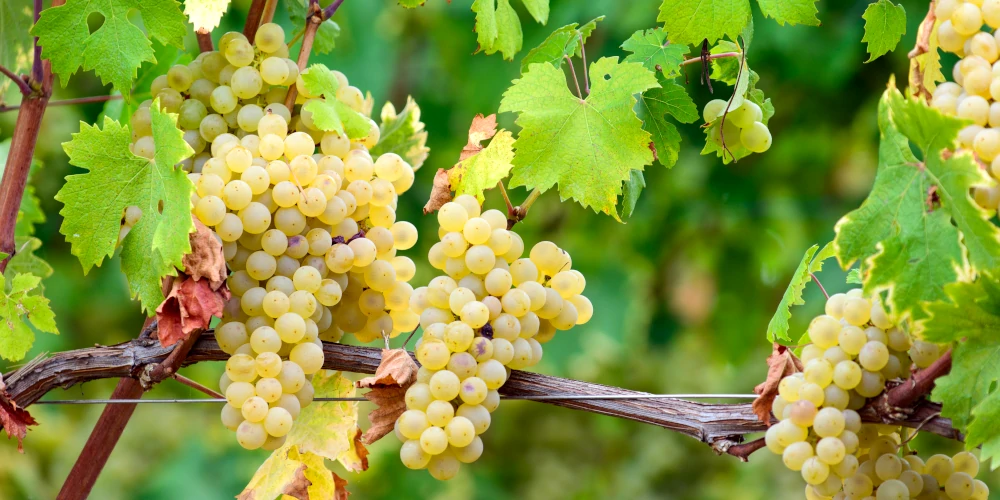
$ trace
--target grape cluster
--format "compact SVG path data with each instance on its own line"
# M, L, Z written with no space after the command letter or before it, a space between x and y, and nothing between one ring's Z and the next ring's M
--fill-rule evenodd
M347 331L365 340L412 330L420 320L409 308L414 262L395 253L414 246L418 234L412 223L396 221L397 196L412 187L415 172L399 155L387 153L374 160L367 150L377 143L380 129L372 122L368 136L356 139L316 129L309 114L282 104L291 86L296 86L298 105L319 98L306 93L297 65L288 58L282 28L271 23L260 26L253 45L240 33L225 33L216 52L205 52L187 66L177 65L153 82L153 93L166 111L179 114L178 124L196 155L184 165L196 189L191 199L194 215L220 238L231 275L226 279L233 296L215 333L219 346L231 355L219 385L228 402L222 410L222 422L235 432L243 448L279 448L300 411L313 400L312 376L323 367L322 339L336 341ZM134 154L151 158L154 152L147 100L132 117ZM357 111L363 111L363 95L340 72L332 72L339 82L336 98ZM136 206L127 208L123 217L122 238L142 214Z
M721 136L711 138L721 145L723 138L727 147L732 148L743 146L755 153L763 153L770 148L772 141L772 136L767 126L763 122L763 112L759 105L749 100L744 100L743 104L739 107L729 111L721 128ZM720 99L715 99L708 102L703 109L703 118L706 124L712 123L721 117L729 105L728 101Z
M908 377L912 366L926 368L941 355L940 347L935 344L912 339L908 333L893 324L880 302L863 297L860 288L844 294L835 294L827 300L825 312L811 322L808 331L811 342L802 349L804 371L782 378L772 409L779 422L768 429L765 438L767 448L781 456L787 468L800 472L807 484L806 499L929 499L976 500L988 498L988 487L974 478L978 470L978 458L963 451L953 457L934 455L925 462L909 452L904 442L910 431L898 426L875 424L863 424L857 410L883 391L886 381Z
M1000 179L1000 30L1000 0L938 0L934 12L941 21L937 29L938 43L943 50L956 54L961 58L954 66L952 72L953 81L942 82L934 90L930 105L945 114L969 120L974 123L959 131L958 142L960 147L974 152L978 158L989 166L988 170L994 179ZM1000 205L1000 185L991 181L989 185L977 186L973 193L975 201L984 208L995 211Z
M506 215L497 210L482 211L477 199L463 194L439 210L440 239L429 251L430 264L447 274L434 278L427 287L416 288L409 301L413 311L419 314L423 334L416 346L416 358L421 364L416 382L405 394L407 410L396 420L395 433L403 443L400 454L403 465L412 469L427 469L433 477L444 481L456 476L461 464L475 462L484 450L480 436L490 427L492 413L500 403L498 390L505 382L511 369L523 369L537 364L542 359L542 344L552 339L556 332L590 321L593 311L591 302L582 295L586 282L581 272L571 269L571 256L550 242L539 242L523 259L524 243L516 233L507 229Z

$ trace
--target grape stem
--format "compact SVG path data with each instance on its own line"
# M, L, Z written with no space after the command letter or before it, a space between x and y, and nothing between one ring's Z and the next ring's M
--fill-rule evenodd
M49 101L48 107L80 104L109 101L122 99L123 96L119 94L113 95L93 96L61 100ZM3 112L17 110L21 108L21 104L14 105L6 105L0 106L0 112Z
M725 52L721 53L708 55L705 59L710 60L732 57L738 57L742 55L742 52ZM687 59L680 63L681 66L702 62L703 58L699 56L694 58Z
M568 64L571 72L573 76L577 94L578 98L583 99L583 96L576 71L573 63L571 58L568 55L564 57Z
M211 36L211 31L198 29L200 30L196 30L196 36L198 43L200 52L210 52L214 50L213 42Z
M261 24L271 23L273 19L276 9L277 4L277 0L266 0L265 7L262 16L261 20Z
M344 0L336 0L328 6L322 11L323 19L330 19L333 15L340 7L343 4Z
M810 275L812 279L817 285L827 300L831 297L829 295L823 286L822 284L814 273L810 273Z
M522 204L514 208L512 214L509 213L507 226L509 230L518 222L525 218L530 208L540 195L541 191L537 188L534 188L528 195Z
M251 4L249 8L243 33L250 42L253 43L257 31L260 25L265 9L266 0L252 0Z
M214 398L220 398L224 399L224 395L206 386L179 374L180 373L175 373L172 378L181 383L197 390L205 394Z
M309 12L307 16L303 39L298 56L297 63L300 72L306 68L317 30L322 22L323 11L321 10L317 1L311 0L309 6ZM288 109L292 109L297 95L297 89L293 84L289 89L284 104ZM332 4L331 6L336 5L340 4Z
M21 92L24 96L28 96L33 92L31 88L25 80L21 77L9 69L4 66L0 65L0 73L2 73L12 80L19 88Z
M582 65L582 70L584 81L584 87L586 93L589 97L590 89L587 71L587 62L585 49L583 37L581 32L579 41L580 45Z
M506 205L509 218L513 217L515 213L515 207L513 206L502 180L497 183L497 185L501 193Z

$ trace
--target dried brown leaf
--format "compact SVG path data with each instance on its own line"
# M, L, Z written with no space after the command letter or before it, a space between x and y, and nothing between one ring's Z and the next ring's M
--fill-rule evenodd
M183 257L183 263L186 274L196 280L207 279L211 282L213 291L224 285L228 274L222 245L211 230L203 224L196 218L193 219L197 230L190 234L191 252Z
M347 500L350 494L350 493L346 488L348 482L344 479L338 476L335 472L331 471L331 472L335 486L335 495L333 500Z
M801 362L788 347L774 343L772 353L767 359L768 369L766 380L755 387L754 392L760 396L754 400L752 407L754 412L763 423L770 425L771 420L771 411L774 400L778 394L778 387L782 378L803 370Z
M434 177L432 189L428 202L424 205L423 212L425 215L436 211L446 203L452 200L451 187L448 172L444 169L438 169Z
M459 160L460 162L480 152L484 147L481 142L491 138L496 134L497 128L496 113L485 117L481 114L477 114L474 118L470 127L468 137L468 142L461 152Z
M228 287L213 288L210 280L197 280L182 273L179 277L174 278L169 294L156 310L158 323L158 338L164 347L169 346L185 338L194 331L208 328L212 317L221 317L226 301L231 297Z
M371 426L361 437L361 441L366 444L371 444L392 431L396 420L406 410L405 399L405 394L408 387L416 381L417 366L405 349L383 349L381 361L374 376L364 378L356 383L357 387L372 389L364 395L370 401L376 404L377 408L371 411L368 416Z
M287 495L295 498L299 500L311 500L308 489L313 483L306 478L305 473L308 467L303 464L296 470L292 480L287 484L282 492L283 495Z
M37 421L24 409L18 407L16 402L13 401L5 388L0 389L0 423L7 434L8 438L16 437L18 442L18 451L24 454L23 445L23 441L27 433L27 427L33 425L37 425Z
M369 467L368 456L370 452L365 446L362 431L360 427L356 427L353 439L353 447L354 453L360 461L359 466L353 469L345 466L348 470L353 470L357 472L366 471Z

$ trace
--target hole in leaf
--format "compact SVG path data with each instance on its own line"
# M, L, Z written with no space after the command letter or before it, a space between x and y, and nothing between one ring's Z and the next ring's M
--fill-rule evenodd
M606 81L611 79L611 78L610 74L605 74L604 76L604 80L606 80Z
M105 21L105 16L99 12L93 12L88 15L87 20L88 29L91 35L102 27Z

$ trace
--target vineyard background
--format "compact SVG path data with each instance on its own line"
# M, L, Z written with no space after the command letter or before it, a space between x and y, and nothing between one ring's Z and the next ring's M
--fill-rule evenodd
M870 188L876 165L876 102L890 73L906 74L906 50L899 50L865 66L861 14L869 1L819 2L823 26L774 28L768 19L755 34L753 61L765 90L781 103L770 126L776 140L770 152L724 167L717 159L697 155L704 137L696 125L680 126L686 142L672 173L654 164L646 175L647 193L626 226L546 194L533 208L531 220L517 228L527 243L551 238L574 255L574 266L588 276L588 294L596 307L594 320L554 339L536 371L652 392L748 392L764 376L764 359L771 350L762 333L805 247L832 239L835 220L858 205ZM394 440L381 441L372 449L372 469L361 475L335 470L350 481L356 498L506 498L798 498L801 480L770 453L755 454L748 465L714 455L708 446L660 428L528 402L506 402L485 441L490 452L452 481L440 482L400 465ZM466 1L429 0L424 9L400 9L391 0L346 2L337 15L342 32L332 53L311 59L345 72L355 86L372 91L377 104L389 99L400 107L409 93L420 103L432 154L411 192L400 198L399 218L414 221L423 238L406 256L425 256L437 227L432 217L419 217L435 169L452 165L465 142L469 116L494 110L519 67L495 56L473 56L472 14ZM219 405L141 405L93 490L93 498L176 499L179 481L190 498L224 498L241 489L268 452L242 450L218 421ZM49 108L35 156L45 165L32 178L48 220L37 228L44 245L39 252L56 270L45 283L62 336L40 335L30 355L134 339L143 319L115 262L84 275L58 230L60 204L52 199L66 174L75 173L59 145L79 129L79 120L95 123L104 103ZM25 456L19 456L13 443L0 446L0 498L53 498L99 414L101 406L34 406L31 411L41 425L31 431ZM607 15L588 45L590 57L622 55L616 44L648 25L660 2L656 0L553 0L548 26L524 22L524 47L534 47L555 27ZM55 92L55 100L108 93L92 73L83 73ZM115 383L108 380L50 394L47 399L107 397ZM796 310L791 329L797 333L821 308L820 291L811 285L806 290L807 306ZM909 27L900 47L911 46L927 2L903 1ZM249 1L235 1L215 36L241 28ZM224 366L204 363L181 372L213 386ZM147 397L202 397L192 389L169 382L157 386ZM843 272L830 265L819 276L831 293L846 289ZM698 84L698 66L686 66L695 101L705 103L710 94ZM0 141L9 138L16 113L0 113ZM921 436L921 450L954 449L956 445ZM433 275L423 259L414 258L419 267L414 283L423 284ZM487 206L501 208L500 195L490 192ZM292 30L283 7L274 20ZM513 115L500 115L501 127L512 128ZM1000 475L981 476L996 491ZM197 51L193 35L186 46Z

